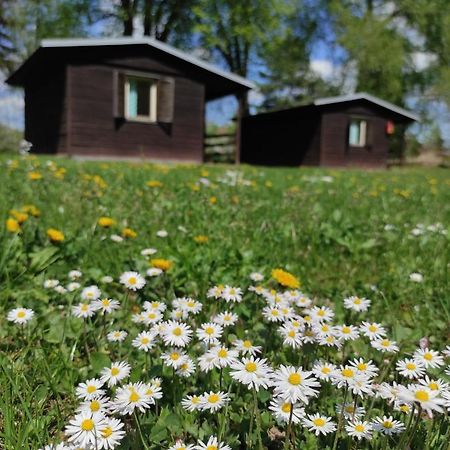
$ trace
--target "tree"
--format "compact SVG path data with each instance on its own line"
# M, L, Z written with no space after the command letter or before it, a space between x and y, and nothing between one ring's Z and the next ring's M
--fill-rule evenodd
M261 48L260 57L265 62L259 73L261 81L259 88L265 99L258 109L263 110L285 108L308 102L317 97L329 95L337 95L339 91L339 83L326 81L311 68L311 54L316 41L326 41L326 31L323 26L325 22L323 0L299 0L291 5L282 20L280 30Z
M212 56L218 57L227 67L231 71L244 77L249 75L250 64L257 62L259 50L276 34L286 2L279 0L201 0L195 11L199 19L199 23L196 29L200 37L200 43L204 48L212 50ZM238 97L240 115L248 113L248 101L246 93Z

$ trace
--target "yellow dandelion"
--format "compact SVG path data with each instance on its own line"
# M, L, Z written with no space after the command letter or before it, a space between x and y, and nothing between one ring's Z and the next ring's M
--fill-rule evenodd
M115 220L109 217L107 217L103 216L98 219L97 223L100 227L107 228L108 228L115 224Z
M126 238L131 238L133 239L137 237L137 233L133 230L130 228L124 228L122 231L122 236Z
M53 228L49 228L47 231L47 235L49 239L53 242L60 242L64 241L65 237L63 233L59 230Z
M6 228L8 232L13 233L19 233L21 229L20 226L19 222L16 219L12 218L8 218L6 221Z
M150 265L155 268L165 271L169 270L172 267L173 263L169 260L160 258L158 259L154 259L150 260Z
M212 204L213 205L217 203L217 197L213 196L211 196L209 200L210 204Z
M271 275L277 282L283 286L288 287L292 289L296 289L300 287L300 282L295 276L288 272L278 268L273 270Z
M28 174L28 178L31 180L38 180L42 178L42 174L38 172L29 172Z
M147 186L153 188L162 187L163 185L164 184L160 181L156 180L148 180L146 184Z
M22 206L21 210L25 213L30 215L34 217L39 217L41 213L39 209L34 205L33 204L30 204Z
M207 243L209 239L208 236L204 235L198 235L193 238L196 243L202 244Z
M9 213L14 219L16 219L19 224L21 224L25 222L28 218L29 217L27 213L22 212L15 210L10 210Z

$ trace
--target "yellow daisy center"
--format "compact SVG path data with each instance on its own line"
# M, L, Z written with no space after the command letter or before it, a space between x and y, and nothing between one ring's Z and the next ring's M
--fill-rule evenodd
M297 373L292 373L288 378L288 382L292 385L299 385L302 381L302 377Z
M365 431L365 427L361 424L359 424L355 426L355 430L358 432L363 432Z
M284 413L290 413L292 408L292 405L289 403L284 403L281 408Z
M323 367L321 370L322 373L326 374L330 373L331 369L328 367Z
M425 360L430 361L433 359L433 355L430 353L428 352L423 355L423 356Z
M89 310L89 306L86 304L82 304L80 308L81 311L84 312L88 311Z
M256 372L257 368L257 365L253 362L247 362L245 366L246 371L251 373Z
M95 424L93 420L91 419L84 419L81 423L81 429L84 431L92 431L94 428Z
M352 378L354 376L354 372L350 369L348 368L346 368L341 371L341 375L346 378Z
M288 332L288 336L291 338L294 338L296 334L295 335L295 331L292 330Z
M383 423L383 427L389 429L393 428L393 423L390 421L384 421Z
M219 350L218 355L221 358L226 358L228 354L228 352L224 349L223 348Z
M156 314L151 312L151 313L148 314L148 318L150 319L154 319L156 318Z
M195 302L193 301L189 301L187 304L187 306L191 308L195 306Z
M210 446L206 447L206 450L218 450L218 447L214 445L208 445Z
M367 369L367 364L365 363L359 363L357 366L358 370L363 371Z
M107 438L111 436L113 433L113 431L111 427L105 427L105 428L101 430L101 434L103 438Z
M20 311L17 313L17 317L20 318L24 318L26 314L24 311Z
M93 412L98 412L101 406L99 402L100 401L94 400L90 403L90 410Z
M95 393L97 389L96 386L92 385L88 385L90 386L87 386L87 392L90 394L94 393L94 391Z
M141 344L145 345L149 343L150 341L147 337L143 337L142 339L141 337Z
M437 383L435 382L430 382L428 385L429 388L434 391L439 389L439 387Z
M374 325L371 325L368 327L369 331L373 333L377 331L378 328Z
M108 299L103 299L102 302L103 306L105 306L106 307L110 305L110 300Z
M173 331L173 335L177 336L181 336L182 332L181 328L180 327L176 327Z
M129 401L134 403L139 401L140 399L140 398L139 394L135 391L133 390L130 395L129 397Z
M406 368L409 370L414 370L416 369L416 365L413 363L408 363L407 365L406 363Z
M354 304L359 305L361 304L361 299L357 298L354 299Z
M137 280L135 277L129 277L128 282L131 286L132 285L136 284Z
M323 427L325 424L325 420L321 418L317 418L313 420L314 425L319 427Z
M384 347L388 347L390 345L390 341L386 339L384 339L381 341L381 345Z
M345 325L342 329L342 331L344 334L348 334L351 333L351 328L350 328L346 326Z
M323 310L319 310L317 313L318 316L323 317L325 315L325 311Z
M415 399L421 402L424 402L429 400L429 395L426 391L422 390L419 390L415 392Z
M217 403L220 399L219 395L215 394L211 394L210 396L209 394L208 401L210 403Z
M175 361L179 359L180 356L179 353L175 352L173 352L170 356L171 359Z
M205 330L206 334L211 335L214 333L214 329L211 327L206 327Z
M200 398L196 396L193 396L191 400L191 403L194 404L198 404L200 402Z
M110 372L112 376L116 376L120 373L120 369L117 367L112 367Z
M243 343L243 347L248 348L246 349L251 348L252 344L252 342L248 340L245 340Z

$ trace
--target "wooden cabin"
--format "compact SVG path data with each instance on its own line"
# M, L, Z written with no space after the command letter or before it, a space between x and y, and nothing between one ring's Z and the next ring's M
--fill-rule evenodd
M175 48L150 38L116 38L112 39L70 39L44 40L41 45L7 80L10 85L23 87L25 91L25 139L32 143L32 152L97 157L140 157L154 159L202 162L205 114L205 102L229 95L241 95L253 87L251 82L239 76L222 70Z
M294 166L307 165L311 166L364 167L386 167L391 136L396 127L403 127L418 120L418 116L402 108L366 93L358 93L350 95L319 99L312 104L279 111L269 112L243 118L241 136L241 161L250 164L273 166Z

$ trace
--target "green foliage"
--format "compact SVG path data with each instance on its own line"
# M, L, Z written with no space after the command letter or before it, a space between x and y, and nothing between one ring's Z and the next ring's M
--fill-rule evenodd
M23 138L23 134L21 131L13 129L5 125L0 124L0 153L17 153L20 147L20 143Z

